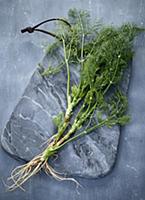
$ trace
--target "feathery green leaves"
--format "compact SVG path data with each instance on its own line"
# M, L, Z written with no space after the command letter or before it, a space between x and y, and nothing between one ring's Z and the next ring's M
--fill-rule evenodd
M64 24L60 23L59 28L59 36L63 38L63 40L65 47L65 51L69 68L71 67L71 63L75 63L75 64L80 66L80 81L78 85L72 85L70 94L72 98L70 105L71 109L69 109L72 116L73 107L77 106L77 104L82 100L82 107L76 117L75 121L78 125L78 128L86 122L93 114L95 110L99 110L99 113L103 114L105 114L107 120L105 124L110 127L117 124L123 125L129 121L129 117L125 115L127 107L127 99L120 86L123 78L124 72L128 66L128 64L131 60L133 56L133 40L136 35L145 29L140 28L133 24L125 24L120 27L108 26L102 25L98 22L93 25L90 20L90 16L88 12L84 11L79 11L75 9L71 9L68 14L68 20L71 25L71 30L68 31L68 27ZM98 122L101 121L101 115L99 114L98 117ZM51 70L53 71L51 67L48 71ZM57 67L54 71L57 71ZM47 71L44 74L47 75ZM63 29L63 32L60 31Z

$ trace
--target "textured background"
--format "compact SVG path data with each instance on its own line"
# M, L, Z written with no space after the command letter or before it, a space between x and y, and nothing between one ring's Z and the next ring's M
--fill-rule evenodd
M48 37L39 33L31 35L26 34L22 35L19 30L28 25L34 24L50 17L62 16L66 16L68 9L73 7L90 10L92 18L98 17L106 23L120 24L127 21L136 23L145 27L145 0L89 0L56 0L58 1L50 0L0 0L0 98L0 131L2 131L29 80L36 67L37 63L41 61L43 57L43 52L42 45L48 41ZM12 158L0 148L0 200L15 200L19 199L28 200L45 200L60 199L64 200L69 198L71 200L77 199L90 200L145 200L145 117L145 41L145 34L141 34L135 41L135 55L133 60L131 84L129 90L129 112L132 116L132 120L130 124L123 128L121 138L117 162L112 172L104 178L95 180L78 179L83 188L77 191L73 183L67 182L58 182L44 175L43 173L32 178L25 186L26 192L19 190L10 193L6 191L3 182L9 175L11 170L21 163Z

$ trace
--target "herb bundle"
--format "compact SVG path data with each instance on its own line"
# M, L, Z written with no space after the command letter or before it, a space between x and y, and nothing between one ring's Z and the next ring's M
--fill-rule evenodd
M54 76L61 71L63 67L66 67L67 77L67 88L66 92L67 106L65 113L59 113L53 120L57 128L57 133L52 136L47 142L47 146L44 151L25 164L16 168L12 171L10 179L14 182L8 189L13 190L18 187L22 188L21 185L31 177L37 173L42 169L48 174L59 180L71 180L76 181L72 178L67 178L62 176L51 167L48 160L53 156L66 144L90 133L96 129L105 126L111 127L115 125L124 125L129 122L130 116L126 115L127 103L127 99L126 95L121 87L121 82L129 63L133 56L133 49L132 51L134 37L144 29L138 27L132 24L125 24L120 27L107 26L97 23L91 24L88 12L75 10L69 10L69 15L68 20L60 19L59 18L47 20L34 27L29 27L21 31L23 32L27 31L30 33L38 31L48 34L56 38L56 42L52 44L48 51L50 51L57 46L61 47L63 50L63 62L56 67L52 66L42 72L41 76L49 76L50 74ZM59 21L57 34L36 28L46 22L55 20ZM70 68L75 65L80 67L80 78L78 84L71 84ZM94 114L97 114L97 123L95 124L90 123ZM91 124L91 127L85 126L87 123ZM78 111L74 112L77 107L79 107Z

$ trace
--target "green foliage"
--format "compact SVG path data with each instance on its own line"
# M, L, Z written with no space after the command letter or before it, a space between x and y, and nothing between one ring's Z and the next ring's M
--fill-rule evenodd
M101 123L103 121L102 112L100 111L98 111L96 115L97 115L98 124L99 123Z
M136 35L145 29L140 28L133 24L125 24L120 27L108 26L101 25L99 22L92 24L90 20L90 15L85 11L79 11L75 9L71 9L68 14L68 22L72 25L70 30L65 24L59 23L58 34L63 39L64 59L67 66L68 77L70 77L68 69L73 66L69 65L73 63L80 66L80 81L78 85L72 85L70 96L72 98L68 104L69 112L67 109L67 117L73 115L72 111L81 100L82 105L75 118L73 126L73 133L81 127L88 120L90 120L95 110L100 110L97 113L98 124L100 123L109 127L111 127L117 124L124 125L129 122L130 117L126 115L127 106L128 102L126 96L121 90L120 85L123 78L124 72L126 69L133 56L133 40ZM63 123L63 117L59 114L57 118L58 126ZM53 68L49 68L48 75L51 69ZM67 81L69 87L69 78ZM67 86L67 94L69 94L68 90Z
M130 116L126 115L123 116L119 118L118 119L118 124L123 126L123 125L127 124L130 120Z
M53 57L56 53L56 52L59 47L59 45L60 45L58 41L55 42L51 44L46 46L45 49L46 54L52 55Z
M64 119L64 113L62 112L60 113L56 116L53 118L53 122L58 129L60 128L63 123Z
M62 67L63 67L63 64L58 65L60 66L54 67L50 66L40 74L43 76L46 76L53 75L60 72Z
M73 85L71 89L72 93L72 96L73 98L76 97L79 91L79 89L77 85Z

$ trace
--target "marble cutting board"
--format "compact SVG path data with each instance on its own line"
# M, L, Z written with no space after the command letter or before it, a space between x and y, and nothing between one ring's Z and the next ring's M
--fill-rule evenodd
M47 53L43 60L42 65L44 67L38 67L32 76L29 83L22 96L11 115L11 116L1 136L2 147L13 156L24 160L28 161L38 154L44 149L44 145L43 145L48 138L57 131L52 119L59 113L65 111L66 107L66 84L67 80L65 67L58 73L54 75L50 75L47 77L42 76L42 68L46 69L49 66L57 67L63 58L63 52L61 47L55 47L51 52ZM118 125L111 128L103 127L94 131L94 132L67 145L58 153L59 155L57 159L51 159L51 164L55 169L68 175L75 175L87 178L95 178L103 176L110 172L114 165L116 158L119 145L120 129ZM71 66L71 83L78 83L79 79L79 66ZM129 68L122 83L123 90L127 93L130 73ZM93 118L94 123L97 123L96 111Z

